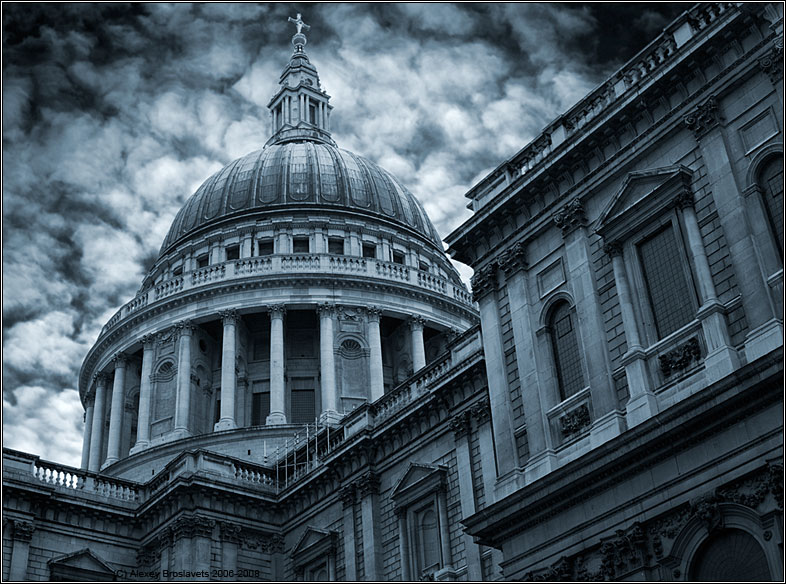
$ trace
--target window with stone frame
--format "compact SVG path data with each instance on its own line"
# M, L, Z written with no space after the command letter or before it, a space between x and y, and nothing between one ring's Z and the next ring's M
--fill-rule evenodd
M257 241L258 256L262 256L273 255L274 251L274 243L272 239L261 239Z
M252 385L251 414L251 425L256 426L265 424L267 418L270 413L270 384L269 380L262 380L260 381L254 381Z
M196 258L197 268L200 269L208 266L209 262L209 258L208 254L202 254Z
M239 259L240 250L240 246L236 244L226 247L226 260L228 261L235 260Z
M411 463L407 470L395 486L391 495L398 519L399 543L402 567L402 580L440 579L453 573L450 547L446 492L447 478L447 469L442 466L427 464Z
M343 238L335 237L330 237L328 240L328 253L335 255L344 255L345 251L345 243Z
M372 258L372 259L376 258L376 244L373 243L363 242L362 247L362 256L365 258Z
M293 253L297 254L300 253L310 253L309 237L294 237L292 241L293 241Z
M394 250L393 252L392 250L392 259L393 263L401 265L405 265L405 255L403 252Z
M623 274L615 273L615 280L621 274L628 282L642 326L642 341L645 346L653 345L696 319L700 304L697 277L694 272L697 259L688 243L688 222L691 222L695 238L702 242L693 208L694 196L690 188L692 173L687 167L677 166L632 173L627 177L621 189L609 204L596 225L596 232L603 237L608 254L623 258Z
M784 192L783 155L777 155L768 159L759 173L757 183L761 190L764 206L777 247L782 259L784 250L784 216L783 196Z
M554 362L561 399L564 400L582 390L585 386L582 358L578 340L577 321L575 311L566 301L562 301L551 309L548 321L549 333L551 340Z
M291 554L293 569L297 581L334 581L336 577L336 555L338 532L308 526L295 545Z

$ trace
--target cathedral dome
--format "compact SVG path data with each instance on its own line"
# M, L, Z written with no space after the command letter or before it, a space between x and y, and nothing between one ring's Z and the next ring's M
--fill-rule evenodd
M234 161L207 179L177 214L161 248L162 254L184 238L206 226L218 223L225 219L263 212L292 208L300 210L315 207L326 210L344 210L384 218L424 236L441 250L440 237L417 199L391 174L374 163L351 152L320 141L304 140L271 144Z

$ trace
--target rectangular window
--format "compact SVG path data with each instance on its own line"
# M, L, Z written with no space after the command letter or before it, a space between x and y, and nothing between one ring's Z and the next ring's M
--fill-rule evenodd
M293 253L310 253L309 238L305 237L294 237L293 240Z
M419 261L419 270L427 272L429 271L429 264L423 261Z
M392 259L393 263L403 265L405 264L405 256L403 252L397 251L393 251L392 254Z
M270 412L270 394L268 381L260 381L253 384L252 404L251 421L252 426L264 425Z
M662 339L692 320L696 316L692 294L685 272L685 265L678 248L672 225L667 226L638 245L638 251L658 338Z
M376 258L376 245L372 243L362 243L362 256L365 258Z
M331 254L340 255L344 255L344 240L341 238L328 238L328 252Z
M183 274L183 268L182 266L178 266L172 269L173 276L179 276Z
M235 260L239 259L239 253L240 249L239 245L233 245L226 248L226 257L227 261Z
M308 377L296 378L292 378L291 387L291 409L290 422L294 424L304 424L315 421L315 402L314 377Z
M253 336L252 360L254 361L269 360L270 356L270 351L269 334L258 334Z
M258 255L261 256L273 255L274 251L273 239L262 239L258 241Z
M209 262L209 258L208 254L204 254L202 255L197 257L197 269L207 267Z
M313 104L309 104L309 119L308 121L313 124L316 124L316 106Z
M221 401L220 399L216 399L215 403L214 412L214 421L213 419L214 424L219 422L218 421L220 420L221 406Z

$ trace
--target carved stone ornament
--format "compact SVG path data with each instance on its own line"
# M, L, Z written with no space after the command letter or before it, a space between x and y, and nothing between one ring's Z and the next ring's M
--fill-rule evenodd
M454 433L455 440L468 434L470 427L469 411L465 411L455 416L450 419L450 426Z
M351 507L355 503L356 497L356 489L353 483L342 488L339 492L339 497L343 504L344 508Z
M470 415L474 417L478 425L479 425L491 419L491 414L490 401L486 398L473 405L470 409Z
M672 201L675 208L682 210L688 208L693 208L695 205L695 198L691 190L687 187L676 195Z
M498 260L500 268L507 274L511 274L520 269L527 269L526 254L526 247L522 242L518 242L510 248L503 252Z
M709 533L721 526L722 519L719 507L719 499L714 495L706 495L691 502L691 517L697 517L704 525Z
M238 544L242 542L242 528L238 525L228 522L219 522L220 532L220 537L222 541L225 541Z
M612 241L605 244L603 248L604 252L611 258L621 256L623 252L623 244L619 241Z
M178 337L189 336L193 333L194 327L189 319L184 321L180 322L175 325L177 334Z
M686 127L693 132L696 139L699 139L718 124L720 120L720 115L718 109L717 101L715 97L711 97L704 103L697 106L693 112L683 117L683 122Z
M218 313L221 318L223 324L236 324L238 315L235 309L229 309L227 310L223 310Z
M586 219L582 202L578 199L574 199L565 205L553 218L555 225L561 229L563 237L567 235L574 229L585 225Z
M590 425L590 413L586 404L582 404L582 405L566 414L559 419L561 432L563 436L567 437L578 433Z
M495 281L495 275L496 265L490 264L474 273L471 282L473 301L477 302L484 296L494 290L496 282Z
M93 380L96 386L101 386L106 387L109 377L109 375L105 373L97 373L93 375Z
M362 497L372 494L379 494L380 478L376 473L368 472L353 483L355 484L358 494Z
M172 531L175 539L185 538L202 537L208 538L212 536L213 528L215 525L215 521L206 517L198 516L185 516L177 519L172 526Z
M783 37L779 37L776 41L775 46L764 56L758 59L758 64L763 73L768 75L773 84L778 84L783 77L783 45L784 41Z
M661 371L663 375L667 377L675 371L683 370L687 368L692 362L697 361L701 358L701 349L697 338L693 337L683 344L658 357Z
M128 364L128 358L123 352L119 352L114 355L112 359L115 365L115 368L123 368Z
M271 319L276 318L283 319L285 315L286 311L286 307L282 304L276 305L268 305L266 308L270 315Z
M371 307L370 308L366 308L366 312L368 321L379 322L382 313L380 309Z
M153 334L143 335L140 339L140 341L143 346L144 350L153 350L157 336L157 335Z
M317 306L317 311L320 316L332 317L336 309L335 305L328 303L322 303Z
M34 524L30 521L14 520L13 525L14 527L12 536L14 540L26 542L30 542L32 538L35 528Z

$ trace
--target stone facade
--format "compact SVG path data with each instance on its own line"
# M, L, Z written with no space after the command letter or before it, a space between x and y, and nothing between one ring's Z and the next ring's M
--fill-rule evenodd
M270 105L273 136L264 150L244 157L207 180L178 216L138 294L110 319L84 362L79 381L86 419L82 468L72 468L4 449L3 579L366 580L677 580L734 577L739 569L771 581L783 578L783 361L783 230L772 210L782 206L783 16L780 6L713 3L693 6L629 63L468 192L475 215L447 238L450 254L474 268L471 296L458 278L419 203L385 170L336 146L328 130L332 107L304 50L307 27L298 14L295 50ZM712 572L719 553L730 559L725 573Z

